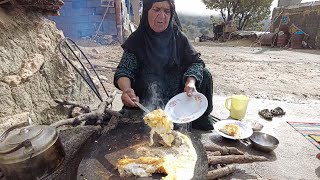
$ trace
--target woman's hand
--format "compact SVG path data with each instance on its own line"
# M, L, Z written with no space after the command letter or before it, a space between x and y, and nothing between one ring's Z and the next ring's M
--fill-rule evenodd
M121 98L122 101L125 106L130 107L137 107L134 101L139 102L139 98L136 96L134 91L131 87L131 80L127 77L122 77L118 79L117 83L119 87L122 91L123 92Z
M136 96L134 90L131 88L127 88L129 89L125 89L122 94L121 99L124 105L128 107L137 107L135 103L135 102L139 102L139 97Z
M192 96L194 94L192 93L197 91L196 88L195 83L196 85L196 79L193 77L188 77L186 82L185 85L184 91L186 92L188 96Z

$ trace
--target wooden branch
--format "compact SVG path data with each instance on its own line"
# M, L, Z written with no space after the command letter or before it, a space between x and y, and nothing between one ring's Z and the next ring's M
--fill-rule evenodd
M111 130L115 129L117 126L119 122L119 118L115 117L117 116L112 116L109 122L108 123L108 124L105 128L104 126L103 133L106 133L110 131Z
M222 155L220 151L216 151L214 152L210 151L206 151L208 157L209 156L221 156Z
M225 167L210 171L208 171L207 178L209 180L211 180L219 178L230 174L234 172L235 172L236 168L236 166L234 165L229 165L225 166Z
M71 101L64 99L65 100L59 99L54 99L54 101L60 105L65 106L65 105L69 105L73 107L79 107L83 109L85 113L86 111L86 113L90 112L90 110L89 106L83 105L78 104L77 102Z
M101 102L96 110L89 112L91 113L82 114L74 118L64 119L66 120L61 120L50 125L58 128L59 127L63 125L66 125L78 123L82 121L88 120L91 119L103 120L103 118L105 114L105 112L109 112L114 114L120 115L119 118L121 115L120 113L118 114L114 111L110 110L106 111L107 107L112 103L116 95L116 91L114 91L106 101Z
M211 145L205 145L206 152L207 151L211 151L215 152L216 151L221 151L219 152L223 155L235 154L233 155L243 155L244 153L236 148L232 147L224 147L213 144L209 144Z
M107 114L109 114L118 118L122 116L122 114L117 111L109 110L111 109L106 109L105 112Z
M208 164L212 165L217 164L224 164L241 163L246 163L259 162L268 161L268 159L262 156L255 156L246 154L244 155L235 155L217 156L209 156L208 159Z

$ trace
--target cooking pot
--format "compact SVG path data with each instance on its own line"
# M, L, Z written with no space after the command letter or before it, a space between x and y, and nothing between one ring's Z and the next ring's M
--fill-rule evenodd
M23 180L40 179L45 177L50 174L63 162L65 155L64 149L60 140L57 130L53 127L45 125L33 125L29 122L24 122L26 123L19 124L10 128L0 135L0 167L4 174L7 179Z

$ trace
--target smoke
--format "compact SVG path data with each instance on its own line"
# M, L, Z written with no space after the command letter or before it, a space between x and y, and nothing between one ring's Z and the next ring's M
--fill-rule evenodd
M153 82L148 88L148 95L146 101L146 105L148 109L152 111L152 110L159 109L159 108L164 109L165 105L163 99L163 93L161 87L161 83L157 82Z

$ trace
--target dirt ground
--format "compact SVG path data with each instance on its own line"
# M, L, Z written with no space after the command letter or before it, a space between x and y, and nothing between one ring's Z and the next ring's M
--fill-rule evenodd
M195 48L202 54L202 57L213 76L214 86L214 95L228 96L234 94L244 94L254 98L276 100L295 103L316 102L320 99L320 50L299 50L287 49L253 46L251 41L233 41L224 43L207 42L203 43L194 43ZM87 46L81 48L93 63L99 73L107 78L108 90L116 89L112 85L114 70L121 58L122 50L120 46L97 46L93 44L81 43L78 44Z

